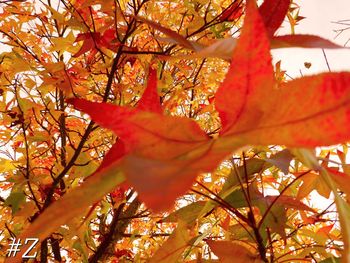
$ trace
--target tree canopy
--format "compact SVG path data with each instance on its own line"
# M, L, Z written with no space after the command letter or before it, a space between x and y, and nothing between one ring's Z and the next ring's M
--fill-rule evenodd
M30 253L37 253L33 262L230 262L284 262L350 262L349 193L349 165L347 160L350 122L350 72L330 72L288 80L280 62L272 63L270 49L295 47L336 49L342 47L318 36L295 34L295 27L303 17L299 16L300 7L291 0L241 1L213 0L209 1L99 0L0 1L0 33L1 37L0 70L0 202L1 216L0 225L1 257L6 262L20 262L30 244L24 241L36 237L40 241ZM12 240L22 240L21 250L13 257L7 252ZM293 33L281 36L277 33L283 22L287 23ZM321 196L330 203L323 207L316 200Z

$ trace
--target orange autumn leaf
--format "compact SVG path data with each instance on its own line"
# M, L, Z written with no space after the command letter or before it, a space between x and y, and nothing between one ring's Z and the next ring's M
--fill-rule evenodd
M220 21L234 21L238 19L242 16L243 12L243 7L242 2L238 1L236 1L224 11L219 18Z
M245 262L310 260L310 250L314 261L329 261L331 254L347 262L349 256L350 230L346 223L350 216L347 154L349 137L349 73L326 73L286 82L279 64L271 66L270 49L294 47L315 48L340 48L332 42L313 35L275 36L284 21L293 28L300 19L298 4L291 0L149 1L76 0L72 1L7 1L2 6L2 43L10 52L0 52L0 139L3 149L0 153L1 188L0 200L2 237L0 257L6 262L19 262L31 243L24 244L27 238L39 238L39 243L28 253L37 255L34 261L139 262ZM336 143L343 142L338 162L334 147L329 147L331 155L305 148ZM5 252L11 245L11 239L23 242L19 252L12 257ZM309 193L315 190L326 198L333 192L326 209ZM237 28L240 38L222 38L233 34ZM229 6L224 13L221 6ZM245 24L241 28L241 14Z
M179 157L186 154L191 150L196 148L207 142L208 138L195 122L187 118L175 117L170 117L147 111L114 105L106 103L96 103L78 99L72 99L68 101L73 104L76 108L86 112L98 123L104 127L113 130L125 142L127 151L132 151L151 158L157 158L165 160L169 158Z
M204 157L211 146L209 138L194 121L186 118L166 116L162 115L158 95L156 95L156 73L151 69L147 88L136 109L128 108L105 103L97 103L76 99L69 100L75 107L88 113L99 124L114 131L120 138L121 142L116 143L106 156L107 160L102 163L102 167L108 166L124 157L120 164L127 177L128 182L137 189L142 199L148 206L156 211L167 209L172 205L176 197L186 192L199 172L209 171L216 166L216 162L208 162L206 166L195 165L195 161ZM121 154L119 149L124 149Z
M318 194L324 197L325 198L329 198L331 191L329 187L322 181L319 180L320 178L319 174L311 172L301 178L301 180L303 183L299 188L298 190L297 199L302 199L306 197L314 190L316 190Z
M343 127L348 123L346 102L348 93L346 86L350 81L350 73L330 73L298 79L278 86L275 82L269 49L269 41L264 22L260 16L255 4L249 0L242 35L233 54L232 63L224 81L217 91L215 105L219 113L222 123L221 137L213 141L191 120L184 118L164 115L146 110L129 108L103 103L95 103L77 99L70 101L75 107L86 112L97 122L104 127L113 130L125 143L127 154L120 163L129 181L138 191L142 199L151 208L157 211L165 209L171 205L176 197L185 193L198 173L212 171L222 159L240 146L251 144L265 145L270 144L284 144L290 146L308 147L338 143L350 138ZM318 127L328 127L328 132L320 132ZM156 86L154 81L148 82L155 90ZM146 92L141 101L148 101ZM309 87L306 92L304 87Z
M221 222L220 226L226 231L228 231L230 224L231 219L230 215L227 215L223 221Z
M339 189L347 195L345 196L349 196L350 194L350 187L349 183L350 175L340 171L339 172L337 168L327 167L326 168L326 169L329 174L336 183Z
M256 255L254 254L244 246L238 243L239 242L223 241L207 241L208 244L211 249L214 253L215 255L219 257L220 262L224 263L228 263L233 262L234 258L234 262L241 263L245 263L260 262L260 261Z
M350 87L350 73L343 72L339 73L327 73L301 78L279 85L275 81L270 57L268 36L264 28L264 24L253 4L248 2L246 23L236 49L233 54L231 66L225 78L216 95L216 106L223 124L222 135L226 137L239 137L247 143L257 145L280 144L295 147L310 147L335 144L349 139L349 134L346 128L350 122L350 109L349 105Z
M219 88L216 94L215 105L220 117L222 125L222 134L231 129L234 124L241 119L246 122L250 118L254 122L256 115L261 113L247 104L254 97L255 101L250 103L260 104L261 100L264 96L267 89L274 84L273 69L271 63L271 57L269 51L269 42L265 31L264 24L255 7L250 7L254 4L248 2L247 7L243 30L241 36L233 53L231 65L224 81Z
M172 234L156 252L153 256L148 262L153 263L180 262L181 258L183 252L189 244L191 237L190 228L182 222L177 225L177 227Z
M265 0L259 9L260 13L265 25L266 29L267 32L269 36L273 36L275 32L281 25L287 13L291 0Z
M262 100L260 105L256 107L253 106L254 100L260 99L258 92L247 99L246 104L248 106L241 109L242 115L246 116L239 119L226 135L244 137L252 144L264 145L269 144L282 144L293 147L312 147L322 145L331 145L348 140L349 134L346 128L349 124L350 118L348 103L350 78L350 73L327 73L314 76L301 78L281 85L276 91L272 85L269 90L264 90L270 95ZM253 110L254 114L248 114Z
M155 70L151 68L150 67L149 72L148 81L147 86L138 104L137 108L141 110L150 111L152 112L161 114L162 110L159 96L157 92L157 74Z
M78 34L77 38L76 38L75 42L78 42L83 41L83 43L79 51L72 56L74 57L78 57L84 54L89 51L96 52L97 52L98 48L104 47L112 50L119 46L121 44L112 42L115 41L116 37L115 38L116 31L113 29L108 29L102 34L102 36L100 32L94 32L82 33Z
M94 50L95 53L95 45L96 45L92 36L93 36L94 33L82 33L78 35L75 42L78 42L83 41L82 45L78 52L73 55L73 57L78 57L87 52L91 50ZM95 34L96 36L96 33Z
M155 211L165 210L172 206L176 198L186 192L190 187L199 173L212 171L223 158L230 152L226 150L222 151L217 150L213 152L213 142L199 127L195 122L190 119L172 116L165 116L160 114L103 103L96 103L75 99L70 101L75 107L88 113L98 123L116 133L125 144L127 155L120 161L120 165L125 174L128 181L136 189L147 206ZM119 158L114 161L119 163Z
M159 97L157 93L157 84L156 86L157 80L156 71L150 67L149 72L148 82L144 92L143 96L138 103L137 108L143 110L157 113L161 113L161 106L159 101ZM96 172L97 172L106 167L116 162L120 159L125 156L126 152L125 144L122 140L118 139L116 143L113 145L104 158L101 164Z
M330 233L334 226L334 224L332 224L330 225L321 227L316 233L319 234L326 235L324 236L329 236Z
M121 164L122 169L125 173L128 181L138 192L142 201L155 212L166 210L173 206L175 199L188 191L194 182L197 175L201 173L213 171L221 160L228 154L228 151L218 151L214 146L211 140L188 144L188 153L169 158L161 158L165 155L154 150L154 155L142 155L135 153L130 154L125 157ZM177 147L180 146L177 142L173 143L164 141L164 152L168 151L178 152ZM185 126L186 122L177 122L176 125Z

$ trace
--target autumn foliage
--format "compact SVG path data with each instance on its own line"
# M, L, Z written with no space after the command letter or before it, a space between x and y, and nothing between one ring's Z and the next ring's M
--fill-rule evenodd
M26 245L16 257L6 257L6 248L12 238L39 237L37 261L114 262L334 262L350 260L350 228L346 222L350 217L347 155L350 121L350 72L326 73L287 80L280 68L280 62L273 66L270 50L274 48L301 47L308 48L342 48L332 42L313 35L277 35L278 30L287 16L292 29L300 21L298 5L289 0L266 0L258 7L255 0L239 1L98 1L8 1L1 5L1 33L8 50L0 54L1 160L1 230L1 245L5 250L1 255L6 262L20 262ZM315 193L331 201L325 209L313 203Z

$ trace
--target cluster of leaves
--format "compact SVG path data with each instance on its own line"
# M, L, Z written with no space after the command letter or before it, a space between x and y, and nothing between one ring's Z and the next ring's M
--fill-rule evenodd
M349 168L346 162L347 144L342 149L323 151L316 157L312 150L302 149L347 142L350 136L347 130L350 122L349 107L350 73L327 73L285 82L282 72L274 73L269 49L294 46L305 47L339 48L334 44L317 36L303 35L276 36L276 32L287 15L293 30L300 18L297 6L289 0L265 0L258 9L254 0L240 1L175 1L61 0L54 3L49 1L8 1L1 8L1 32L5 39L2 45L10 50L0 54L0 108L2 116L0 129L2 191L7 192L1 200L1 246L5 249L11 238L40 237L40 262L68 260L88 262L107 261L121 262L149 260L153 262L214 262L213 253L223 262L231 262L233 256L242 262L272 262L338 260L333 257L349 260L350 229L345 222L350 215L350 209L346 199L350 192L347 185ZM313 206L309 196L314 190L327 199L333 191L335 202L323 210ZM256 145L237 155L233 154L248 145ZM20 260L21 252L14 258L7 258L8 263ZM0 256L6 257L6 250ZM241 32L237 42L236 35Z

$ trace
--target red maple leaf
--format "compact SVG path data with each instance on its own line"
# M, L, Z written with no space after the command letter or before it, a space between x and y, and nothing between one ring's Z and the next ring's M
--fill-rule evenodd
M115 132L125 145L125 155L115 158L108 154L105 162L118 163L126 175L128 181L139 193L142 200L155 211L167 209L174 201L176 197L186 192L200 172L211 172L227 156L240 147L246 145L260 145L279 144L296 147L311 147L339 143L350 139L348 129L350 121L350 73L328 73L297 79L279 86L275 80L271 62L269 32L264 21L257 9L254 1L247 1L246 16L242 33L232 57L231 65L224 81L217 91L215 104L222 122L221 136L214 140L209 138L192 119L161 115L158 97L146 92L140 102L141 106L135 109L104 103L96 103L77 99L69 100L75 107L87 113L100 125ZM155 90L156 83L152 76L149 81L150 90ZM119 156L118 150L115 155Z
M121 43L116 42L116 30L111 28L112 29L108 29L102 34L102 36L100 32L90 32L77 34L79 35L77 37L75 41L76 42L84 41L80 49L77 53L72 56L74 57L78 57L85 53L91 50L94 54L95 53L102 47L115 51L116 49L120 44Z

